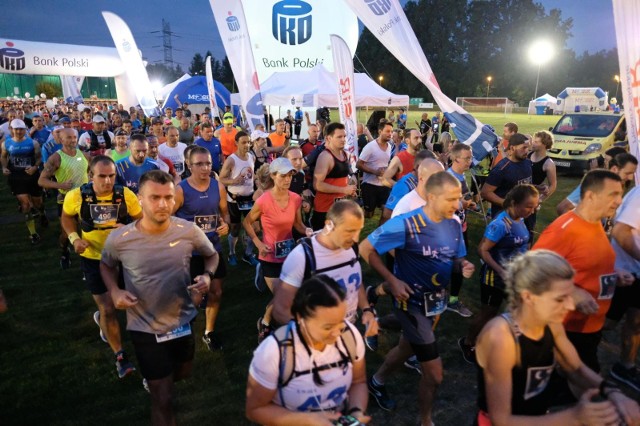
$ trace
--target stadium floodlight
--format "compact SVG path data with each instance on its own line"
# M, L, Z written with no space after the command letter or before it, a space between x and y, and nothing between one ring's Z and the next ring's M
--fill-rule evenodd
M539 40L534 42L529 49L529 58L531 62L538 65L538 68L536 84L534 95L534 101L537 97L537 93L539 81L541 66L549 61L554 55L554 46L547 40Z
M487 99L489 97L490 85L492 80L492 76L487 76L487 97L486 95Z
M379 80L379 84L382 88L382 83L384 78L383 75L379 75L378 80Z
M619 75L615 75L614 78L615 83L616 81L616 88L615 97L617 100L618 91L620 83L620 79Z
M164 86L164 84L159 80L155 80L151 82L151 83L154 93L156 93L160 91Z

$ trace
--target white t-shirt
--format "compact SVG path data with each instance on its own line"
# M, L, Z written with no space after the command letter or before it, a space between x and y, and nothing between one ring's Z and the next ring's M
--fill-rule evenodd
M425 205L426 201L419 195L416 189L414 189L403 197L402 197L393 210L392 214L392 218L401 214L407 213Z
M625 196L622 203L618 209L615 218L615 223L620 223L625 224L631 227L633 240L635 245L640 247L640 187L635 187ZM627 253L617 242L613 237L611 243L616 255L615 268L634 273L640 273L640 262Z
M182 175L185 170L184 152L187 146L187 145L181 142L178 142L176 147L171 147L167 145L167 143L160 144L158 147L158 151L160 156L169 160L173 165L178 175Z
M273 403L284 407L291 411L329 410L335 408L340 408L346 399L352 382L353 366L349 361L346 368L341 365L318 372L324 384L319 386L314 383L312 374L303 374L293 378L282 390L284 405L280 398L280 393L276 392ZM270 336L261 343L255 352L250 366L249 373L261 386L273 390L277 389L280 365L280 353L275 337ZM294 323L292 327L292 334L294 338L295 372L311 371L314 360L317 367L339 362L344 359L339 350L348 357L348 353L340 338L334 345L327 345L323 351L318 351L310 347L311 357L300 340ZM355 326L348 323L356 338L356 356L358 360L363 358L365 351L363 339Z
M362 285L362 273L359 261L356 261L353 265L348 264L339 268L328 271L324 274L334 279L346 292L347 311L346 315L346 319L351 322L355 321L358 305L358 295L359 289ZM303 282L306 262L303 245L299 244L288 255L283 264L280 276L280 280L295 287L299 288ZM311 241L313 246L316 263L316 270L319 270L351 261L355 256L353 249L343 249L331 250L325 247L317 241L317 236L312 236Z
M366 144L359 156L359 160L365 162L368 167L376 169L388 167L390 160L392 147L390 143L387 143L386 150L383 151L378 144L377 140L373 140ZM381 177L368 173L364 172L362 182L378 186L383 186Z

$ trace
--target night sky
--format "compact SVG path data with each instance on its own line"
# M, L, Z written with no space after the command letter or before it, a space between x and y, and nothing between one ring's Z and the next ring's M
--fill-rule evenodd
M0 0L1 9L8 12L3 18L0 27L0 37L11 39L100 46L114 46L100 11L105 9L116 13L127 22L145 59L151 63L163 61L162 39L159 33L150 33L162 30L162 18L168 20L176 37L172 39L173 49L173 60L187 70L194 53L210 50L216 58L221 59L225 55L208 0L169 1L159 0L151 2L116 0L96 0L86 1L58 0L54 2L27 0L16 1ZM616 46L611 0L540 0L545 9L557 8L561 10L563 19L571 16L574 20L573 35L567 45L579 54L585 51L594 52L604 49L609 49Z

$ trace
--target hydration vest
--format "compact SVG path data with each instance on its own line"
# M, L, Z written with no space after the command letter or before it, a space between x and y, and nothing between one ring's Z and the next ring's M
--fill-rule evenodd
M94 220L91 215L91 204L100 204L93 188L93 184L90 182L81 186L80 189L82 200L80 211L80 227L83 232L91 232L97 228L94 224ZM124 186L116 184L113 189L112 197L110 203L118 205L117 218L117 223L122 224L127 224L131 222L131 218L128 212L124 194ZM112 229L115 227L110 226L106 227L100 227L101 230L108 229Z

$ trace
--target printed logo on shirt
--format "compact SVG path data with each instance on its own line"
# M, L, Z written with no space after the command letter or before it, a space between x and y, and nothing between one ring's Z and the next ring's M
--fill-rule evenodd
M540 394L545 390L549 382L554 368L553 364L549 366L537 367L531 367L527 369L527 379L524 394L524 400L527 400Z
M599 277L600 285L600 291L598 296L598 300L607 300L612 298L614 294L617 283L617 274L609 274L607 275L602 275Z

